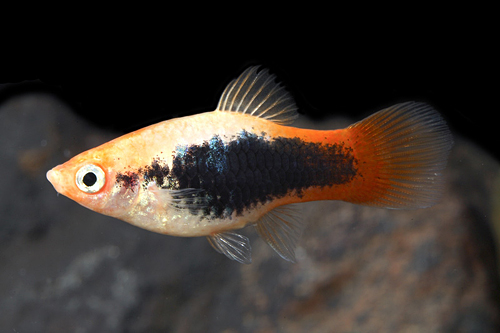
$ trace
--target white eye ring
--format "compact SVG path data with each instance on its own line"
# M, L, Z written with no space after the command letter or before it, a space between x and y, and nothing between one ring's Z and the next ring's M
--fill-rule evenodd
M80 168L76 174L76 184L81 191L88 193L95 193L99 191L104 185L106 179L104 171L99 167L93 164L89 164Z

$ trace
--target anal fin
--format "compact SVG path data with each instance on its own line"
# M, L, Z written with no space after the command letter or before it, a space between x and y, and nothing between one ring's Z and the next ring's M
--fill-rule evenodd
M297 205L293 204L281 206L274 209L268 213L258 221L255 227L260 236L284 259L291 262L295 262L295 249L298 241L304 229L305 225L299 216Z
M219 233L206 237L211 245L216 251L225 255L229 258L244 264L250 264L252 260L251 257L251 248L249 239L247 237L231 231Z

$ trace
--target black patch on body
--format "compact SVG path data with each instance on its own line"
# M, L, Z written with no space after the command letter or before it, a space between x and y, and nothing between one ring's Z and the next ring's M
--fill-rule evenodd
M322 187L349 183L357 174L356 161L352 154L352 149L340 144L325 144L306 142L298 138L287 138L279 137L269 141L262 136L258 136L244 131L229 142L224 142L218 135L200 145L193 145L176 148L171 170L166 166L161 166L156 159L152 164L142 169L145 181L155 180L158 185L165 188L178 190L187 188L202 189L207 203L200 213L208 218L228 218L235 210L238 215L247 209L294 191L300 196L305 189L312 186Z
M170 171L168 165L161 165L159 159L153 159L152 165L147 166L143 169L139 170L143 175L145 185L152 181L155 181L158 187L166 187L168 182L169 173Z
M210 218L228 218L235 210L238 215L260 203L264 203L275 198L280 198L293 191L300 196L304 190L311 186L320 187L349 183L357 174L356 161L352 154L352 149L341 144L326 144L306 142L298 138L287 138L279 137L272 140L244 131L239 135L226 143L218 135L200 145L179 146L174 153L171 169L157 157L151 163L135 172L118 173L116 179L118 184L132 190L138 185L140 174L143 178L142 186L146 189L149 182L154 181L161 188L174 190L189 189L203 189L198 203L194 197L189 198L193 204L204 202L203 208L193 208L190 213Z
M155 181L158 187L164 188L168 188L169 179L168 179L170 171L168 165L162 165L160 160L158 158L154 158L150 166L149 165L143 168L139 168L138 172L127 171L123 173L117 173L116 178L116 183L120 186L122 186L133 191L139 183L139 178L142 173L143 179L144 180L142 184L145 189L151 181Z
M134 191L134 189L138 184L139 179L139 175L138 174L133 172L128 171L124 173L117 173L116 178L116 183L120 186L122 186L133 191Z

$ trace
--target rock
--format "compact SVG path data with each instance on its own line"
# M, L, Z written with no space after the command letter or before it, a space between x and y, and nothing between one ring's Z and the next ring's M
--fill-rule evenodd
M45 94L25 94L6 100L0 107L1 150L0 173L3 177L1 190L0 259L0 327L9 332L200 332L313 332L467 331L498 332L500 309L498 299L499 283L494 240L494 220L499 221L493 202L499 200L499 164L477 147L457 136L446 174L446 191L441 203L429 209L401 211L358 206L341 202L316 202L302 205L303 215L309 224L297 248L297 264L291 264L281 259L249 227L242 232L252 238L253 260L252 265L240 265L215 252L204 238L176 238L152 233L90 211L56 193L44 176L47 170L72 156L118 135L100 131L75 116L69 108L55 97ZM334 128L350 123L342 119L321 124L322 128ZM300 127L319 126L302 120Z

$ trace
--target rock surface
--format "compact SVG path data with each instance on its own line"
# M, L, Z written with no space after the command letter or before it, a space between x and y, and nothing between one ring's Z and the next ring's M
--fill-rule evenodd
M386 332L494 332L500 329L499 285L493 231L498 212L493 202L498 201L499 163L471 144L457 136L446 174L446 193L441 203L429 209L400 211L363 207L341 202L317 202L302 205L303 215L309 224L297 248L297 264L282 261L249 227L242 232L252 238L253 262L250 266L238 264L215 252L204 238L175 238L152 233L90 211L57 194L44 176L47 170L80 152L113 138L117 134L103 133L75 116L66 104L47 94L26 94L7 99L0 106L0 173L3 177L0 193L0 327L7 332ZM342 120L321 124L322 128L333 128L349 124ZM317 125L302 120L299 126L310 127Z

